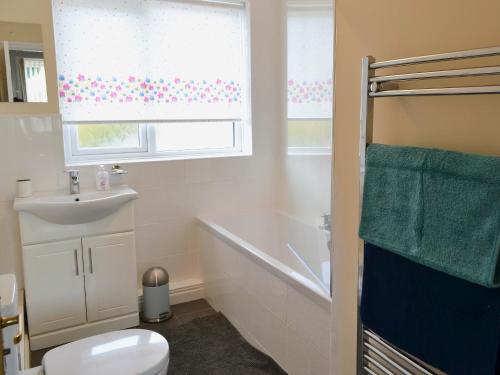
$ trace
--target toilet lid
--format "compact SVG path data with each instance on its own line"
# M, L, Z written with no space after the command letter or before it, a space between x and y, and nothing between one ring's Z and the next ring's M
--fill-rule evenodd
M133 329L131 330L117 331L86 338L56 348L46 353L42 361L44 369L46 375L108 375L112 374L131 375L157 375L169 362L169 345L165 338L157 333L147 330Z

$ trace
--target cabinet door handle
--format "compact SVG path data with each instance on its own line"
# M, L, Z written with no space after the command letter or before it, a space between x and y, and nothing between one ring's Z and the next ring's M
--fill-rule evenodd
M79 276L79 272L78 259L78 252L76 248L74 251L75 270L76 276Z
M90 273L93 274L93 267L92 252L92 248L89 247L88 249L89 255L90 269Z

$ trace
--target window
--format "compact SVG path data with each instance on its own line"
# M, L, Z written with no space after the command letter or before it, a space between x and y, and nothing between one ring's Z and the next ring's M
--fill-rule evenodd
M288 49L288 151L292 154L318 154L331 153L332 135L333 79L333 6L331 1L289 0L287 21Z
M147 158L195 157L199 155L251 153L249 65L247 13L244 0L189 0L53 0L60 109L64 126L65 153L68 164Z
M218 155L237 154L243 152L243 142L241 122L233 121L187 121L189 122L145 123L134 122L112 123L92 123L76 125L65 124L64 129L64 134L66 154L71 156L71 160L83 163L112 160L122 162L131 159L158 159Z

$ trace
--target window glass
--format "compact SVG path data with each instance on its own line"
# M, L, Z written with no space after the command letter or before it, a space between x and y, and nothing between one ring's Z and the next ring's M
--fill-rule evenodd
M123 148L140 147L141 140L140 139L139 124L94 124L90 125L82 125L77 127L78 146L80 149L89 148Z
M192 150L208 149L233 150L236 146L235 142L234 125L232 122L218 122L214 123L188 123L190 124L176 123L158 124L155 126L156 132L156 146L158 152Z
M288 145L292 148L325 148L323 149L331 148L332 140L332 129L331 120L289 120L288 125Z

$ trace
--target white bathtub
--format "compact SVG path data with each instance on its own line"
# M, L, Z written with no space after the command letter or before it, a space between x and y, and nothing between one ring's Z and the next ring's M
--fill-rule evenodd
M221 311L251 344L268 354L290 374L305 375L313 374L324 375L329 374L331 299L324 287L313 274L287 245L289 218L278 213L268 213L199 219L199 244L201 255L206 299L217 311Z

